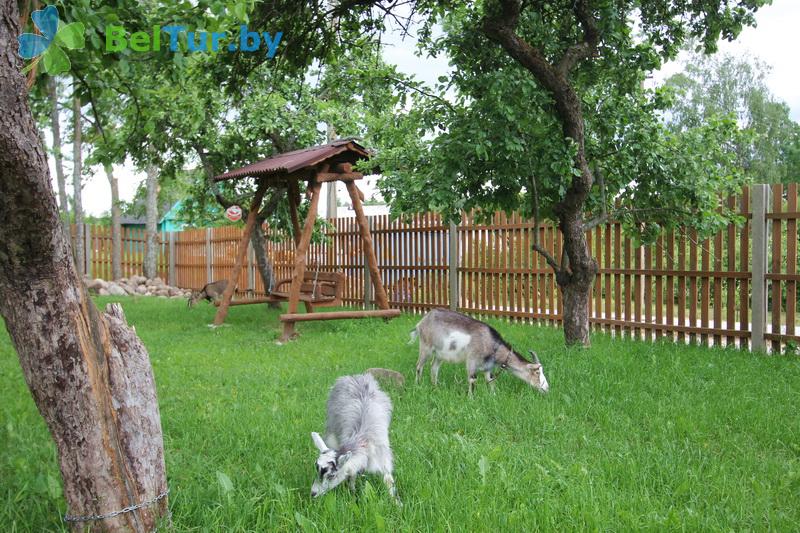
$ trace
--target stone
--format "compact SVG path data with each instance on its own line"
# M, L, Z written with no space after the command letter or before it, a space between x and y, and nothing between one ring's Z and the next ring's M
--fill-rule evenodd
M117 296L122 296L127 295L127 292L119 285L115 283L110 283L112 284L109 284L107 289L109 294Z
M105 288L100 288L98 291L98 295L106 296L110 294L109 291Z

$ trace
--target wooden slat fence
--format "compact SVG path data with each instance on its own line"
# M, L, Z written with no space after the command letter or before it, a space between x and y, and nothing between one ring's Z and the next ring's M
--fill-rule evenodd
M641 339L667 338L718 346L747 346L751 340L753 309L753 265L756 236L752 234L752 192L748 190L725 203L744 217L742 226L731 225L710 239L700 241L693 231L679 231L662 236L653 246L637 246L623 234L619 222L602 225L587 233L588 244L600 267L589 303L592 328ZM495 214L489 222L479 220L474 213L465 213L454 230L436 214L422 214L405 221L383 216L369 217L377 257L391 306L419 314L433 307L451 307L478 315L555 324L561 320L562 304L554 274L541 256L530 249L535 237L556 259L561 257L562 238L553 225L534 226L517 215ZM798 250L798 184L771 186L772 196L765 218L769 242L766 258L766 347L776 351L788 342L800 343ZM241 227L190 230L163 235L158 267L164 280L172 279L180 287L198 289L210 281L227 278L233 263ZM374 302L357 227L353 218L330 219L322 237L311 244L308 261L309 271L340 271L346 276L344 303L355 306L372 306ZM110 276L110 234L108 228L91 227L91 275L106 278ZM289 237L274 234L266 249L272 259L276 279L291 278L295 245ZM124 236L123 275L140 274L144 247L144 233L129 230ZM237 286L240 296L258 296L266 294L251 250ZM457 291L450 290L450 259L457 261ZM450 258L450 245L456 244L457 257Z

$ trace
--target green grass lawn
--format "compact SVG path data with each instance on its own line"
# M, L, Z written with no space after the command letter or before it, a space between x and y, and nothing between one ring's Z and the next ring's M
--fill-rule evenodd
M208 329L215 308L203 304L189 311L184 301L122 299L127 316L150 351L158 387L174 524L177 531L587 531L799 531L800 519L800 358L758 357L735 351L620 340L595 334L592 350L566 350L559 329L491 321L515 347L537 349L552 390L543 396L509 374L500 375L495 396L480 379L474 399L468 399L464 366L443 365L438 390L431 387L428 369L420 387L412 382L418 347L405 344L418 317L404 316L387 324L379 320L299 323L300 339L285 345L276 345L278 313L258 306L232 308L226 328ZM317 453L308 434L324 430L324 404L334 378L375 366L397 369L408 378L405 389L385 387L395 406L390 434L396 459L395 476L403 507L394 506L379 478L363 478L355 495L344 486L313 502L309 496ZM59 530L65 509L54 447L25 386L16 355L3 328L0 345L0 531Z

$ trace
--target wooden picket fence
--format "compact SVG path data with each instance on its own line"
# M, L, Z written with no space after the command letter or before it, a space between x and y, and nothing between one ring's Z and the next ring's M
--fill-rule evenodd
M742 226L731 225L710 239L699 241L691 230L663 235L653 246L635 246L616 221L596 227L586 235L600 269L590 300L590 320L595 329L643 339L663 338L721 346L750 346L778 351L788 343L800 344L798 321L800 294L798 267L798 184L771 186L771 201L766 186L754 186L726 202L746 219ZM391 305L416 314L435 307L447 307L478 315L554 324L561 321L562 302L554 275L541 256L530 249L537 230L540 242L558 259L562 244L560 233L551 225L535 226L517 215L495 214L490 223L477 223L474 213L467 213L458 224L446 224L436 214L420 214L405 222L384 216L369 217L378 262ZM241 232L240 226L182 231L163 235L159 266L165 280L177 286L198 289L210 281L228 278ZM329 219L332 228L320 242L312 243L308 258L309 271L341 271L347 278L343 299L349 306L373 306L372 290L354 218ZM100 278L110 275L110 234L105 229L89 228L91 274ZM276 235L267 245L277 279L291 277L294 255L293 240ZM239 297L264 295L265 291L251 251L238 281ZM125 275L140 274L144 235L129 232L123 246Z

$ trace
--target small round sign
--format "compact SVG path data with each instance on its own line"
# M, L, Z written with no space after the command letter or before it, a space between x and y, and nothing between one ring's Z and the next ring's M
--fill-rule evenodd
M232 221L239 221L242 217L242 209L237 205L233 205L226 209L225 214L226 218Z

